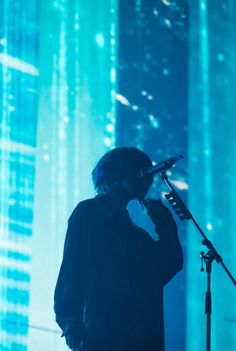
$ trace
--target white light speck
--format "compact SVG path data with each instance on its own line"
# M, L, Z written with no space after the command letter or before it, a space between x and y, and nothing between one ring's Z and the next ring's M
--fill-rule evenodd
M101 33L97 33L95 37L96 42L98 46L98 47L103 48L105 44L105 40L103 34Z
M148 95L147 98L149 100L153 100L153 96L152 95Z
M116 71L114 67L113 66L110 70L110 78L112 83L115 83L116 79Z
M45 154L43 157L44 161L46 161L46 162L50 160L50 158L48 154Z
M183 181L179 180L172 180L172 182L178 189L183 190L188 190L189 187L187 183Z
M150 114L149 117L150 121L153 121L155 117L153 116L155 115Z
M146 91L142 91L141 93L143 96L147 96L148 93Z
M15 109L15 107L11 105L8 106L8 111L11 112L13 112Z
M172 27L172 24L170 20L169 19L165 19L164 21L165 23L168 27Z
M169 6L170 4L171 3L167 0L162 0L162 2L164 5Z
M124 105L130 106L130 104L127 98L122 95L117 93L115 96L116 100L123 104Z
M107 146L111 146L112 144L112 140L110 138L106 137L104 139L104 144Z
M132 108L135 112L136 111L139 109L137 105L133 105Z
M80 27L78 23L76 23L74 27L75 30L78 31L79 31Z
M213 228L213 227L211 223L207 223L206 227L210 232Z
M114 130L114 125L112 124L107 124L106 126L106 130L109 132L113 132Z
M158 120L154 118L154 115L153 118L150 118L149 116L151 126L156 129L160 127L160 124Z

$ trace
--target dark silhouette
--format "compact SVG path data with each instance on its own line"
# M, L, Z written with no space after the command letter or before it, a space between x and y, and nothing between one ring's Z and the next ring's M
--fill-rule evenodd
M99 161L92 174L94 184L98 194L93 198L80 202L74 210L69 220L64 249L63 259L55 291L55 302L54 306L57 322L61 328L67 344L73 350L102 351L164 351L163 295L163 287L182 268L183 262L182 250L179 241L176 225L169 210L162 204L161 200L143 200L152 182L152 176L138 177L137 172L144 168L152 165L150 158L137 148L116 148L104 155ZM153 240L146 231L133 223L126 208L129 201L135 199L143 202L154 224L159 237L158 241Z

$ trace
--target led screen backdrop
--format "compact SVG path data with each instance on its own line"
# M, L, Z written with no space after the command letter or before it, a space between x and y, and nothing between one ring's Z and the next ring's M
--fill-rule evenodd
M97 159L105 152L115 146L136 146L148 152L155 163L180 153L186 157L170 172L170 178L192 211L202 228L217 247L229 269L235 274L235 227L236 185L235 176L236 143L235 139L236 79L235 57L236 53L236 5L234 0L217 2L213 0L161 0L55 0L49 1L1 0L0 5L0 156L0 345L0 351L16 351L67 350L54 319L53 308L53 292L62 255L67 219L78 201L94 195L90 173ZM177 220L185 254L185 268L168 286L165 291L166 331L166 351L198 351L205 348L204 296L206 288L206 274L200 272L201 238L191 224L187 225ZM212 277L213 309L212 332L212 351L233 350L236 346L236 325L235 288L220 266L214 262ZM150 226L138 206L130 205L130 211L134 221L146 227ZM160 197L167 189L157 176L151 196Z

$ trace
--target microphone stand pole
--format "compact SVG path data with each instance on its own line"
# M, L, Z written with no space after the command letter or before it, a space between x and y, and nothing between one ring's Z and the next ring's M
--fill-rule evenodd
M167 185L171 191L165 195L166 198L181 220L191 220L194 225L197 229L200 234L203 238L201 243L207 247L208 251L207 253L201 252L201 258L205 261L206 265L207 279L207 289L205 299L205 314L207 315L206 338L206 350L209 351L211 350L211 312L212 312L211 279L212 263L215 259L217 263L220 263L226 273L233 283L236 286L236 281L224 263L222 258L216 250L213 245L208 239L183 201L169 180L165 172L160 173L161 177ZM201 271L205 271L202 268Z

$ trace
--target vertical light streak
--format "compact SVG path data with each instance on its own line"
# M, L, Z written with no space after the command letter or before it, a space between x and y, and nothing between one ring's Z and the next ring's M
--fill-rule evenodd
M111 109L110 113L107 113L107 117L108 121L106 126L106 130L108 135L104 140L105 144L109 148L115 147L116 138L115 134L116 128L116 100L117 80L116 75L117 77L117 44L118 28L117 19L118 5L116 0L110 0L110 73L111 95Z
M0 155L0 186L1 190L0 207L0 331L0 349L20 351L27 350L27 341L28 329L19 324L24 321L27 326L28 318L30 282L32 224L33 208L34 166L36 123L37 125L37 95L35 95L38 74L36 58L37 36L36 4L22 7L22 1L18 0L14 2L4 1L2 5L1 18L2 50L0 57L1 80L0 87L1 94ZM25 20L30 15L32 22ZM12 321L16 323L14 326L10 325ZM33 30L30 24L34 23Z
M57 328L52 310L52 299L55 282L62 256L63 246L68 219L73 209L79 201L94 195L91 179L91 171L96 161L102 154L115 145L116 102L114 98L117 81L116 77L117 53L117 0L101 0L99 7L94 6L94 1L70 1L61 0L52 2L44 2L41 11L41 18L40 87L41 97L39 107L37 162L36 167L34 239L33 246L34 268L32 272L30 324L39 325L53 329ZM57 335L49 335L47 344L48 350L63 350L65 345ZM44 340L30 330L29 343L29 350L35 351L35 344L39 345L39 351L44 347ZM45 281L42 266L47 268L48 281ZM47 158L45 158L45 150L41 145L47 145ZM49 254L45 255L45 247L50 248ZM105 137L109 138L108 145L104 144Z
M197 3L193 0L191 4L190 31L191 36L190 45L190 77L189 162L189 206L201 226L224 259L224 262L235 276L235 206L236 200L235 191L235 164L234 160L236 156L235 128L236 95L235 72L235 59L236 55L235 36L236 31L235 22L236 15L235 8L235 3L230 0L223 4L210 1L202 0ZM206 287L206 274L197 273L201 263L197 253L206 248L200 246L201 239L195 229L190 224L188 234L187 275L188 280L187 295L187 351L197 351L205 348L206 340L205 334L206 326L206 317L204 313L204 302ZM221 266L214 261L212 275L212 294L213 298L212 315L212 351L236 348L235 325L231 316L235 315L235 289Z
M206 198L205 225L212 222L212 181L211 158L211 139L210 132L211 128L210 113L209 86L209 44L208 21L208 15L207 0L200 0L199 20L200 28L200 67L202 94L202 111L203 133L203 147L204 187L204 191Z
M210 219L211 197L211 167L210 159L211 155L210 134L210 112L209 89L209 50L208 15L207 2L203 0L197 2L193 1L190 8L190 68L189 91L190 89L189 118L189 197L188 201L190 209L203 229ZM205 276L200 273L200 265L201 237L190 222L188 228L188 246L186 263L187 269L187 314L186 351L198 351L205 347L205 327L204 304ZM199 187L199 191L195 190Z
M111 112L108 116L108 123L106 129L110 134L110 143L108 143L108 147L112 148L115 147L116 139L116 134L115 136L116 128L116 102L117 80L117 49L118 27L118 22L117 18L118 8L118 2L115 0L110 0L110 12L111 16L110 23L111 23L110 28L110 57L111 69L110 67L111 76L110 74L111 88Z

